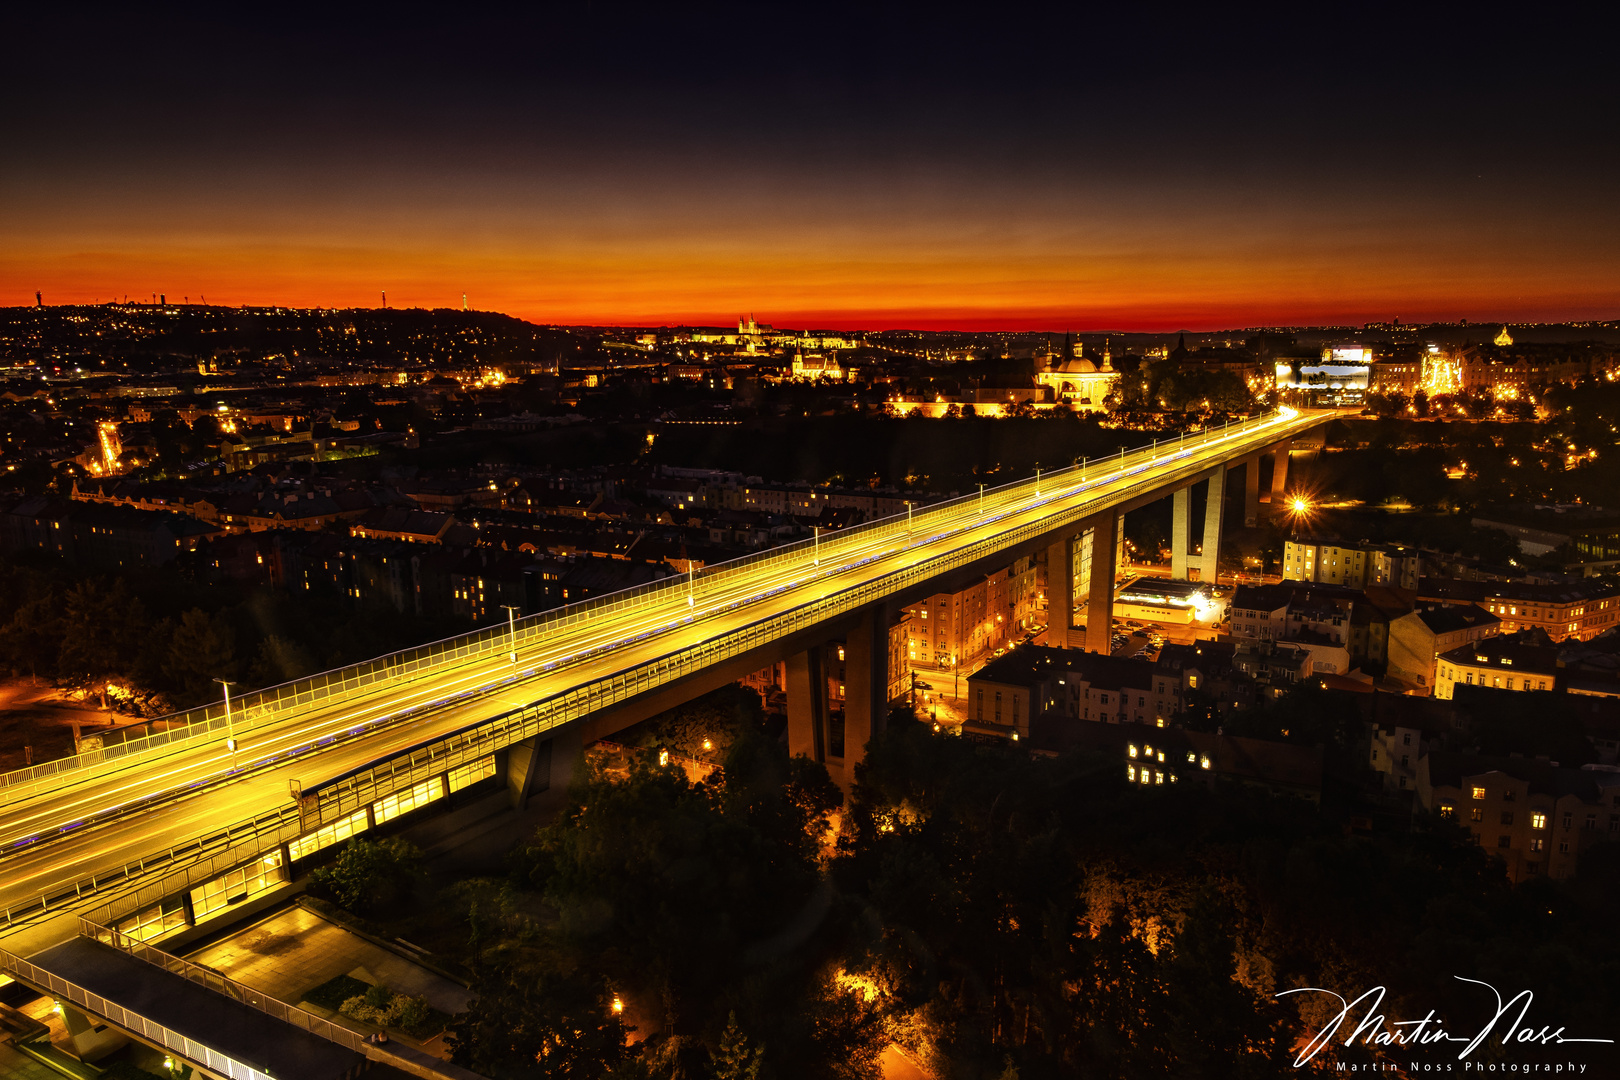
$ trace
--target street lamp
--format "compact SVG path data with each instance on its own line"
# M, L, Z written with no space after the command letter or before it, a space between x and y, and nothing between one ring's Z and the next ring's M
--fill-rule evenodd
M981 516L984 511L984 502L983 504L985 486L982 482L978 485L979 489L979 506L978 511Z
M501 605L509 614L509 658L512 663L517 663L517 654L515 634L515 612L520 608L515 605Z
M223 692L226 724L227 724L227 738L226 742L228 750L232 755L232 763L234 768L237 743L234 737L230 705L229 688L231 684L228 680L215 678L215 681L221 684Z
M819 566L819 526L813 526L813 565Z

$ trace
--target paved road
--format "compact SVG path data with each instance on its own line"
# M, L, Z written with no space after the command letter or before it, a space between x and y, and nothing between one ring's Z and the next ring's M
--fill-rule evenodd
M1151 464L1093 463L1084 476L1064 475L1043 485L987 494L913 533L834 535L790 563L772 565L707 584L699 576L691 591L660 592L616 615L578 622L519 651L515 664L502 653L439 668L412 683L386 684L264 721L248 716L236 727L237 749L234 754L219 740L155 751L69 777L49 791L0 808L0 907L20 904L287 803L290 779L311 786L393 753L596 679L603 678L984 539L1005 533L1092 500L1102 502L1153 475L1228 460L1321 422L1320 414L1284 414L1261 426L1187 439L1184 450L1171 443ZM365 736L324 746L323 740L381 723Z

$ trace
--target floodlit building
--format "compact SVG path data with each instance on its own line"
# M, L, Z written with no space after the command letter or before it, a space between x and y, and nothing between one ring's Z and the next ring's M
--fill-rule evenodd
M1510 691L1549 691L1555 689L1561 667L1556 648L1529 644L1511 638L1497 637L1454 648L1439 655L1436 666L1435 696L1444 699L1452 697L1455 685L1483 686Z
M1449 697L1449 693L1439 695L1437 666L1441 655L1460 648L1473 648L1475 644L1500 632L1502 624L1497 617L1477 605L1426 602L1414 610L1391 621L1389 627L1387 675L1410 686L1416 694Z
M1422 600L1472 602L1500 618L1504 634L1539 628L1555 641L1574 639L1587 641L1614 628L1620 615L1620 586L1613 582L1595 579L1566 584L1540 585L1506 582L1463 581L1452 579L1424 579L1419 590Z
M904 610L909 622L907 659L911 667L945 672L966 669L1018 641L1034 624L1038 611L1035 565L1032 557L1025 557L957 592L937 594Z
M1068 357L1049 355L1035 377L1037 382L1051 391L1052 400L1078 411L1099 411L1105 408L1105 401L1118 382L1119 372L1112 367L1110 353L1106 343L1099 360L1084 358L1080 344L1076 343Z
M1323 349L1321 359L1314 361L1298 358L1278 361L1275 365L1275 388L1316 405L1334 405L1357 404L1363 401L1370 387L1372 356L1370 351L1359 347Z
M1283 579L1338 585L1361 590L1380 585L1416 590L1421 576L1421 556L1417 550L1401 546L1306 537L1286 540L1282 572Z
M1163 625L1189 625L1195 622L1216 623L1224 618L1227 608L1226 599L1213 590L1210 583L1182 581L1148 577L1140 577L1124 585L1116 597L1114 611L1115 618L1141 620Z

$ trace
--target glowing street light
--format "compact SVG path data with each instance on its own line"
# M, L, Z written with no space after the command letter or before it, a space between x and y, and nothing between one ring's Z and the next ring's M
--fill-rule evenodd
M234 737L232 716L230 705L229 690L230 682L224 679L215 679L222 687L224 700L225 716L227 728L227 738L226 743L228 750L232 755L232 765L235 766L235 755L237 748L237 742Z
M512 663L517 663L517 654L515 632L515 612L520 608L515 605L501 605L509 613L509 658Z

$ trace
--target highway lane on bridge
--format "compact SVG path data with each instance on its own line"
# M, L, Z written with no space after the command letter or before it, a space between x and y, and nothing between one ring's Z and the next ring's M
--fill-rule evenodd
M1184 451L1168 445L1150 467L1129 460L1125 476L1116 460L1092 463L1082 484L1077 476L1052 477L1036 496L1031 485L987 494L982 512L974 503L954 510L948 525L933 521L918 534L832 536L821 544L819 566L809 550L795 564L767 566L705 587L700 576L689 603L684 593L666 593L612 619L593 620L547 637L520 652L515 666L504 653L442 668L398 688L385 688L256 727L248 721L238 733L237 769L270 759L281 759L244 775L231 775L232 755L220 739L160 752L63 786L60 790L0 809L0 845L38 834L40 841L0 857L0 907L17 904L249 818L288 801L289 779L309 785L594 679L602 678L803 604L1045 516L1078 498L1104 498L1159 471L1210 465L1303 430L1320 418L1282 418L1263 427L1189 440ZM412 708L492 684L489 691L387 723L354 740L321 747L319 741ZM107 823L55 833L54 829L107 814Z

